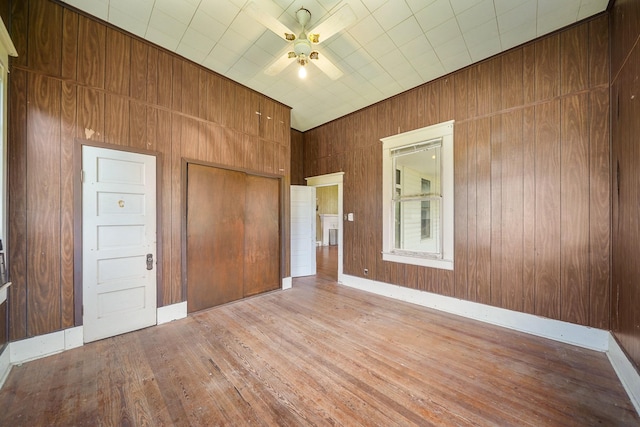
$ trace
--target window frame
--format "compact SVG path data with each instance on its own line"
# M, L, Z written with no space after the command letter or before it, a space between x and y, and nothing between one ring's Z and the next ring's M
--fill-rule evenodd
M383 238L382 259L388 261L449 270L453 270L454 261L454 133L454 120L380 139L383 145L382 162L382 189ZM442 138L442 169L441 173L442 187L442 248L441 257L436 257L423 253L410 253L406 251L399 251L394 249L395 229L395 206L393 201L395 189L395 169L391 151L400 148L414 145L437 138Z

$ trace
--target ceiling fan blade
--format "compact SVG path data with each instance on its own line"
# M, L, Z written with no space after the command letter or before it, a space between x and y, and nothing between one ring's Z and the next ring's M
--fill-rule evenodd
M251 17L282 38L289 41L295 40L296 36L290 29L275 18L259 8L255 2L251 1L246 5L244 9Z
M326 56L317 54L317 52L313 52L310 57L314 60L309 61L314 64L330 78L333 80L337 80L339 78L343 75L342 71L327 58Z
M290 54L292 52L288 52L282 55L270 64L269 64L265 70L265 74L273 76L279 73L287 67L291 63L295 62L292 58ZM295 53L292 57L295 58Z
M319 43L330 38L330 37L352 24L356 19L356 15L348 4L346 4L327 19L318 25L308 33L309 40L313 43Z

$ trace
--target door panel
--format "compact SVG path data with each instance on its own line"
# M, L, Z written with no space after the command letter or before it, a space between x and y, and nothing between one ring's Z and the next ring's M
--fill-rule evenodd
M151 156L108 149L84 146L82 150L83 183L82 187L83 243L83 323L84 342L88 342L120 334L156 324L156 169L155 157ZM152 257L151 269L147 269L147 256Z
M291 192L291 276L296 277L312 275L316 274L316 252L315 248L316 224L315 216L316 208L316 187L296 186L291 185Z
M198 165L188 164L187 205L187 295L188 311L193 312L242 298L243 294L244 269L243 265L244 259L245 173Z
M244 289L244 295L248 296L280 288L280 262L279 191L279 180L271 178L247 175L246 180L245 254L244 269L245 276Z

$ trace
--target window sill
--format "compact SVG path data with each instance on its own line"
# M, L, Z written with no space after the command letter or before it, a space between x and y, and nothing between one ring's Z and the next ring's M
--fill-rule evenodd
M409 264L440 269L450 270L454 270L453 260L435 259L417 256L402 255L394 253L382 252L382 257L384 261L396 262L397 263Z

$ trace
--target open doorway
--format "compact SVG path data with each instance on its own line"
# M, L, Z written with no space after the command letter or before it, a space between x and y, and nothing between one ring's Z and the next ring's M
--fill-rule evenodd
M337 271L338 263L338 185L330 185L316 188L316 253L317 277L329 280L337 281L338 277Z
M317 278L341 282L342 271L343 249L342 245L343 241L343 172L307 178L307 185L316 188L316 254Z

